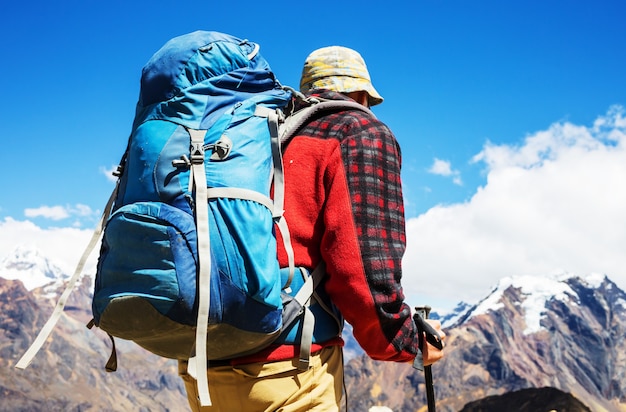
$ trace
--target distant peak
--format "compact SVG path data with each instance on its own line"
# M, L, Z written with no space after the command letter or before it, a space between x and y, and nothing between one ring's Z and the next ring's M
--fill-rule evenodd
M549 301L556 300L565 302L572 300L577 303L578 295L570 285L570 281L577 279L591 289L598 289L606 279L606 275L596 274L591 274L584 276L580 276L569 273L560 273L543 276L522 275L502 278L492 290L489 295L467 311L464 315L458 317L466 321L473 317L499 310L504 307L504 292L510 288L514 288L520 291L519 305L523 308L526 324L525 334L530 334L541 330L541 321L546 311L546 305Z
M5 257L0 264L0 277L13 280L20 280L24 285L29 290L55 282L61 281L69 276L63 270L40 252L34 245L28 244L19 244Z
M592 273L580 278L590 287L593 288L600 288L604 282L608 281L608 277L604 274L596 273Z
M30 258L34 256L39 256L40 254L39 249L33 244L27 243L23 243L15 246L12 252L5 257L3 261L9 259L26 259Z

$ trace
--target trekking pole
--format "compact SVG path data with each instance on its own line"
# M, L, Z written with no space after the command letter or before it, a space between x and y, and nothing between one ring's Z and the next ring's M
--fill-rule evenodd
M432 308L428 306L415 307L416 312L415 321L418 329L420 346L420 349L423 350L425 340L434 346L441 350L443 347L442 342L437 332L425 321L428 317L431 309ZM424 366L421 353L415 358L414 365L415 369L423 370L425 375L425 383L428 407L428 412L436 412L435 398L433 380L431 366Z

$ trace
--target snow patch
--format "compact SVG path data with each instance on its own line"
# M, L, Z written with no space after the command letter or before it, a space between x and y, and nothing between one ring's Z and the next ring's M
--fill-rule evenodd
M21 280L26 289L30 290L47 285L55 285L62 284L64 280L68 279L69 275L64 271L58 265L42 255L36 248L28 245L19 245L0 262L0 277L11 280Z
M504 291L511 287L515 288L520 290L522 297L520 304L525 315L526 329L522 332L526 335L538 332L542 329L541 324L541 320L545 314L547 302L553 299L564 301L569 301L571 296L576 296L575 292L564 282L573 276L569 274L565 275L561 274L546 277L528 276L505 277L499 282L490 295L480 302L470 313L470 318L479 315L486 314L491 311L496 311L504 307L501 301ZM597 280L593 276L591 280Z
M523 333L526 335L538 332L542 329L540 322L544 315L547 302L553 299L565 302L570 300L570 296L576 296L575 292L563 281L555 279L539 277L524 276L515 279L514 286L520 288L522 293L525 297L522 303L523 310L524 308L526 328Z
M606 275L598 273L592 273L582 278L587 283L590 288L598 289L602 285L606 278Z

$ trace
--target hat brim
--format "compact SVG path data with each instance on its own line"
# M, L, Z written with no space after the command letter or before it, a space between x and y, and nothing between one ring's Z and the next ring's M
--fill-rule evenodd
M316 89L325 89L341 93L347 93L359 91L364 91L368 93L368 101L370 107L382 103L385 99L376 91L371 82L365 79L347 76L329 76L327 77L319 78L312 81L301 84L301 90L304 94Z

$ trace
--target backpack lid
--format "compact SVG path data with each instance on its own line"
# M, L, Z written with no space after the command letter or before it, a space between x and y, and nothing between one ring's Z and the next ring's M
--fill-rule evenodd
M211 31L196 31L172 39L154 54L142 70L140 94L134 124L134 128L147 120L161 119L170 120L190 128L201 129L208 129L226 109L237 103L260 93L276 97L279 105L285 105L291 95L282 89L268 63L258 51L260 45L246 40L242 40L227 34Z

